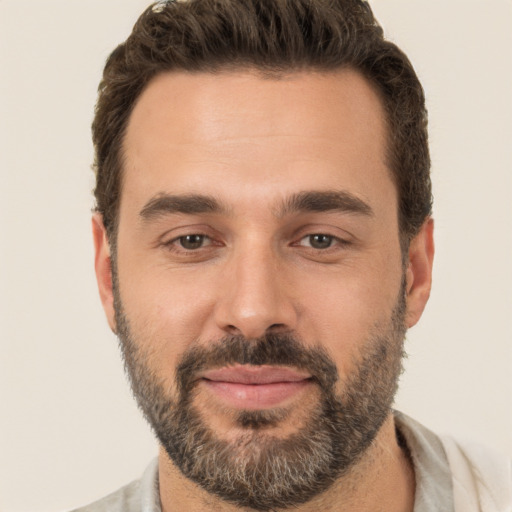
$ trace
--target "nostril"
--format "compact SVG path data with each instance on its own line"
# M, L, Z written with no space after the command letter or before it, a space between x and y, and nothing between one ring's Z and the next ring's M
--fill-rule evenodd
M288 330L288 329L285 324L281 323L275 323L268 327L267 331L272 332L279 331Z
M238 335L242 332L236 326L232 325L227 325L225 329L229 334L234 335Z
M279 334L290 331L290 328L283 323L274 323L269 326L265 329L256 329L242 328L232 324L229 324L224 327L225 332L232 336L243 336L247 338L257 338L269 334Z

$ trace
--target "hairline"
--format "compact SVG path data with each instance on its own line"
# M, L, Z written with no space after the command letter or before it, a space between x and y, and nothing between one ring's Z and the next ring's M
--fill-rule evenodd
M160 70L155 73L146 81L131 105L122 129L118 135L116 143L117 147L114 155L118 169L118 196L113 213L112 225L108 227L107 233L111 249L115 249L117 245L124 176L127 162L126 148L125 143L128 129L134 110L147 89L155 80L162 76L180 73L190 75L220 75L249 73L263 79L279 81L304 73L327 75L337 74L341 71L353 71L363 78L377 96L382 109L385 134L384 162L397 194L397 213L400 244L403 252L408 249L410 241L417 233L408 233L402 224L402 214L400 210L401 198L396 172L393 168L393 144L392 140L393 134L390 116L384 96L377 83L362 70L352 63L344 63L334 67L310 64L279 66L258 66L249 62L227 62L209 65L196 69L189 69L182 67Z

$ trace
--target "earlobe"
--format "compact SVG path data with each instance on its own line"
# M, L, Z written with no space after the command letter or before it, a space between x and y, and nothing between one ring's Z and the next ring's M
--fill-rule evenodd
M433 219L429 218L425 222L418 233L410 243L408 255L408 265L406 271L407 316L406 317L407 326L411 327L419 321L430 295L432 276L432 271L434 252L434 245L433 232L434 224Z
M95 254L95 270L98 287L101 300L109 325L113 332L116 332L113 292L111 258L110 246L106 230L104 226L102 216L97 213L92 216L92 226Z

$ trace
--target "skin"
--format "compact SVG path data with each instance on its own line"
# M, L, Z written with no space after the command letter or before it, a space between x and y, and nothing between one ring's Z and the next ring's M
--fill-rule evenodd
M130 118L124 144L125 160L117 246L117 259L120 295L135 338L143 343L153 371L169 389L175 391L174 370L180 355L195 342L207 344L228 334L242 334L250 339L272 331L292 331L307 343L325 347L337 365L340 378L337 391L342 391L344 377L355 372L361 349L375 325L387 325L399 293L403 271L398 229L397 194L385 159L386 135L385 116L379 97L364 78L352 70L329 73L298 72L278 79L266 79L250 71L225 72L219 75L176 73L159 75L143 92ZM318 497L295 510L413 511L414 477L409 460L397 444L391 413L370 449L349 475ZM406 323L409 328L419 320L430 293L433 253L432 222L429 218L411 243L405 266L407 304ZM163 511L240 510L209 495L181 475L162 449L160 455L160 491ZM111 328L115 330L109 243L100 215L93 216L93 228L96 251L95 263L101 299ZM324 211L286 210L282 205L296 194L311 192L343 192L367 205L366 213L348 208ZM203 417L222 439L235 440L241 433L233 422L232 411L206 386L200 386L195 402ZM176 196L205 195L216 200L223 209L193 213L166 212L144 215L153 200L166 194ZM306 387L280 404L290 413L270 432L283 438L296 431L318 396L313 386ZM195 249L184 249L181 236L204 234L203 245ZM330 235L332 243L326 248L312 248L310 234Z

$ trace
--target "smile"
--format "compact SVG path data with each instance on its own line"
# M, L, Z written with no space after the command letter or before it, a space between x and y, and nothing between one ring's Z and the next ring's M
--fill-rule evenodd
M312 384L312 379L310 374L288 368L268 366L245 366L227 367L204 372L201 376L201 382L206 386L208 390L223 402L234 408L249 410L260 410L284 405L289 400L293 398Z

